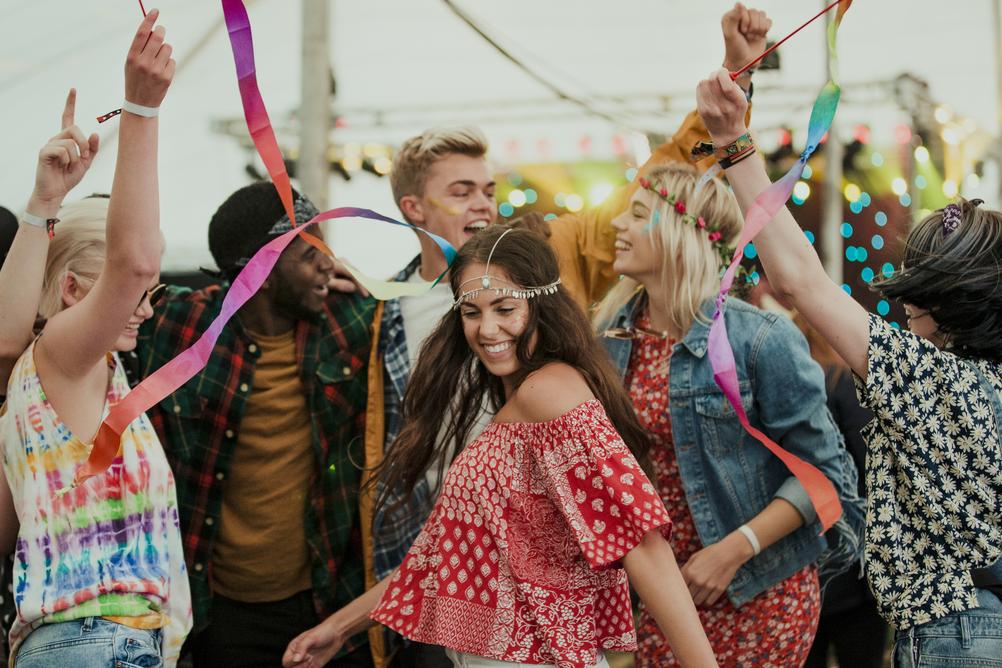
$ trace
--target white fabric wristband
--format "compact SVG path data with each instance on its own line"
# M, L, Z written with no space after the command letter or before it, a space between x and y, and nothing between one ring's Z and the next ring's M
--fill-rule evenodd
M738 531L742 533L751 545L755 556L758 556L761 552L761 546L757 537L753 529L751 529L748 525L744 524L738 527Z
M149 107L136 104L124 99L122 107L122 111L127 111L133 114L144 117L149 118L157 117L159 113L159 107Z
M25 223L45 230L47 226L47 219L41 217L25 211L20 215L20 220Z

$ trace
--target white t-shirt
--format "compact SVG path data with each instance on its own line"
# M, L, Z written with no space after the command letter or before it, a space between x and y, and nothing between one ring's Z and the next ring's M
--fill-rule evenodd
M448 281L442 281L425 294L416 296L406 296L399 299L406 337L409 366L413 373L419 351L426 339L436 327L443 316L447 314L452 307L454 299ZM409 283L424 283L419 271L415 271L407 281Z
M453 306L454 298L448 281L442 281L424 295L401 297L399 300L404 326L410 372L414 371L418 354L428 336L434 331L442 317L446 315ZM466 439L467 443L477 438L494 416L487 408L487 400L485 396L485 403L480 414ZM439 482L437 469L433 466L426 474L430 489L435 490ZM420 277L420 271L415 271L408 280L409 284L426 282ZM447 421L443 420L443 432Z

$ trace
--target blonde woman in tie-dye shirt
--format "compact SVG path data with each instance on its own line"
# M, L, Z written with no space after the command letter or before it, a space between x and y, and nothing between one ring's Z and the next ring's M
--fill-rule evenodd
M32 222L62 217L47 253L39 307L37 285L26 271L18 276L22 300L0 290L0 310L13 319L36 307L48 321L40 337L25 350L13 368L0 427L5 472L20 525L15 554L14 593L18 616L11 634L13 662L20 668L68 666L174 665L191 621L190 596L183 562L174 481L159 442L145 416L136 419L123 433L120 451L109 469L61 495L89 454L91 442L108 410L129 391L117 353L133 349L139 323L151 316L161 250L156 163L158 120L142 108L158 109L172 78L175 66L155 9L141 22L125 65L125 108L120 120L120 140L111 200L92 199L58 210L63 197L86 171L99 147L96 135L88 139L73 125L73 93L63 114L63 130L41 150L35 188L18 236L33 234ZM16 239L7 263L16 268L25 266L17 259L31 246ZM0 278L10 287L9 267Z

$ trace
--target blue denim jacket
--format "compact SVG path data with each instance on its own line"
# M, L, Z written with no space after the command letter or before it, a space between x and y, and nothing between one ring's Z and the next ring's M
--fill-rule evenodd
M789 320L730 297L725 314L729 338L733 348L742 400L750 422L787 450L820 469L836 485L843 508L843 518L825 536L803 486L776 457L742 428L734 411L715 382L707 351L710 318L715 304L708 299L701 308L707 322L696 321L682 341L674 345L669 368L670 413L675 449L687 502L703 546L715 543L762 511L775 498L784 498L798 509L806 524L740 567L726 592L737 607L811 563L820 562L822 578L844 571L859 554L863 527L863 503L857 496L857 471L827 408L823 371L811 358L804 337ZM630 340L602 338L620 373L625 374L633 344ZM630 327L643 302L638 294L607 327Z

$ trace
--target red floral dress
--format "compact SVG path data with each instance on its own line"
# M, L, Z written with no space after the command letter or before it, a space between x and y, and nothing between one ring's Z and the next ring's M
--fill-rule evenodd
M735 608L725 594L712 606L698 608L702 624L721 668L785 668L804 665L814 638L820 613L820 589L815 566L810 565L773 586L739 608ZM703 548L687 503L676 458L669 415L669 364L672 342L655 336L643 334L634 340L626 380L640 423L652 434L654 441L651 454L656 486L674 522L670 543L680 567L695 553ZM680 665L649 611L641 603L636 661L637 668L663 668ZM644 314L637 322L638 327L649 328L648 316Z
M635 651L636 639L627 577L619 562L653 528L670 534L671 521L656 491L612 425L599 401L591 400L551 421L540 423L493 423L458 455L448 471L434 509L371 617L410 639L492 659L571 668L594 666L600 650Z

